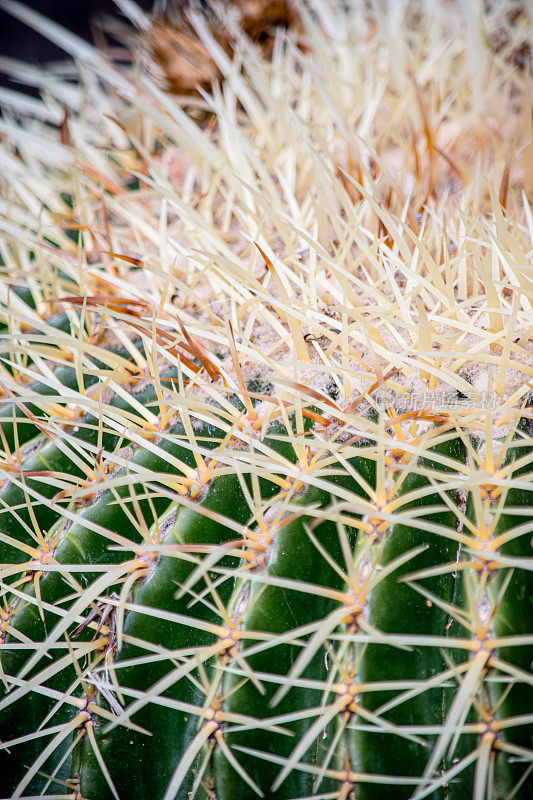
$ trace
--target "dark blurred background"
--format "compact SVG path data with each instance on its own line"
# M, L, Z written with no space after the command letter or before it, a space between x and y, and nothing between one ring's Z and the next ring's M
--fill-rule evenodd
M89 41L94 42L93 29L93 19L99 15L106 14L121 17L120 11L113 0L22 0L23 4L35 10ZM65 57L65 53L39 34L0 8L0 56L7 56L35 64L59 60ZM137 4L147 12L153 9L153 0L136 0ZM14 87L5 74L0 72L0 85Z

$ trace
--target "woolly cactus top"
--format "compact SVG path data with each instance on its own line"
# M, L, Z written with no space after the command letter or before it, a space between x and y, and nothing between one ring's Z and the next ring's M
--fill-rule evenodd
M238 363L247 376L262 375L272 382L277 403L312 397L322 407L325 429L349 421L360 427L368 406L384 401L404 413L437 411L473 423L488 412L504 423L527 401L533 373L531 339L532 174L531 113L525 98L531 87L528 16L507 2L495 4L482 19L469 3L395 4L378 12L356 2L348 10L334 2L301 4L290 30L276 29L269 56L240 32L233 15L218 9L210 21L195 12L187 17L208 76L220 76L212 91L191 96L167 94L161 65L172 71L172 46L162 57L153 40L162 27L130 4L120 4L141 31L133 44L131 64L80 41L17 3L5 2L5 7L62 45L75 64L44 70L11 62L6 67L18 79L41 87L42 101L2 90L4 115L1 126L3 262L2 314L13 335L3 353L22 366L29 350L40 356L36 364L70 360L83 365L83 353L110 335L124 343L139 333L152 342L154 358L182 364L187 396L242 389ZM46 328L48 316L61 310L73 318L73 330L57 334ZM37 309L32 315L7 287L28 285ZM84 333L72 316L84 295ZM224 26L233 33L229 48L213 32ZM2 380L10 391L24 392L2 368ZM191 346L203 352L202 368L191 364ZM136 353L139 369L147 375L153 367ZM29 337L19 335L29 323L35 329Z

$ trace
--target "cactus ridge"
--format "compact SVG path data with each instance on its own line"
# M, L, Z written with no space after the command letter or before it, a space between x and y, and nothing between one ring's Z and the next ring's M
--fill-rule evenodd
M130 2L119 4L137 30L113 28L131 51L129 63L88 44L13 0L0 0L1 6L62 46L74 64L47 70L10 62L5 69L44 90L39 101L2 89L0 205L0 797L88 800L372 800L533 800L533 477L531 215L529 71L530 12L507 0L486 4L415 3L295 2L289 28L253 38L251 22L213 4L207 16L189 8L184 34L175 19L151 18ZM172 41L186 39L210 76L178 98L170 93Z

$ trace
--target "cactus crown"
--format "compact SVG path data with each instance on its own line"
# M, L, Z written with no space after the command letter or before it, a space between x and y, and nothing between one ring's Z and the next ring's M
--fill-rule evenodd
M531 19L508 2L494 3L481 16L472 5L323 2L298 3L293 28L275 31L266 51L248 38L225 8L214 8L212 20L191 9L187 22L221 81L195 95L169 95L153 45L154 22L128 1L119 3L142 32L126 67L12 0L1 5L59 43L75 61L52 71L7 64L14 77L42 88L39 101L1 89L5 113L1 121L0 430L0 762L13 797L131 797L182 798L337 798L424 797L527 798L533 756L531 520L531 258L533 239L528 53ZM213 33L218 25L231 32L231 48Z

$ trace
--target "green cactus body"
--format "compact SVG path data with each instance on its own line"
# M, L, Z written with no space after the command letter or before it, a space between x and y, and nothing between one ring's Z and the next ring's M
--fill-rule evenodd
M56 779L69 778L85 798L128 797L133 780L141 797L187 798L191 791L215 792L218 798L247 798L251 791L275 798L309 797L351 785L360 797L386 797L391 785L407 796L467 796L453 770L491 735L494 742L494 781L508 792L522 777L521 765L507 762L504 753L527 753L532 726L517 686L527 673L530 650L528 573L514 569L507 580L495 566L485 580L472 555L452 570L458 558L457 492L475 448L442 426L396 450L358 442L359 454L340 460L336 468L302 472L280 496L275 481L256 482L264 503L274 496L286 504L270 526L263 521L239 560L239 529L248 530L253 490L249 477L223 468L197 485L185 506L157 493L158 476L170 475L164 455L191 466L197 462L182 425L172 427L153 450L138 447L131 464L151 469L153 496L119 480L92 503L51 527L51 540L60 533L38 580L30 581L36 570L12 563L13 594L6 594L10 611L4 635L3 671L16 680L0 702L3 738L24 741L3 757L12 792L43 791L49 780L27 772L29 762ZM510 531L529 500L527 448L511 447L507 471L473 486L464 512L473 532L481 531L498 482L517 472L526 487L495 494L511 503L492 528L495 537ZM491 637L523 637L526 646L497 646L495 667L477 672L479 699L460 708L462 731L444 730L450 714L457 713L458 688L477 668L480 652L457 649L453 616L464 626L481 613ZM69 626L77 672L66 648L57 653L55 669L43 656L66 637L65 610L111 595L108 606L109 618L91 639L99 617L78 635L79 612ZM261 445L293 461L294 451L278 423ZM39 739L23 739L45 720L58 733L54 751L46 754ZM108 547L138 520L137 555ZM502 732L481 735L481 719L492 702L504 724ZM195 432L207 451L225 438L222 430L209 422ZM509 559L522 557L520 528L498 551ZM44 642L47 648L30 658L27 649L8 650L13 642ZM46 563L81 566L66 582L60 571L46 572ZM20 713L32 675L38 680L30 713ZM512 674L521 669L516 685L491 680L493 675ZM48 527L48 508L44 503L35 510L39 526ZM329 678L331 651L336 642L336 681ZM196 553L216 552L207 571ZM141 534L151 528L149 541L162 543L143 550ZM83 564L100 565L101 571L83 573ZM479 626L462 633L465 642L472 640ZM306 474L317 484L301 491ZM520 634L512 622L520 608ZM142 766L157 761L156 775ZM9 533L22 542L23 527ZM431 754L439 749L439 760L431 767ZM73 701L57 703L63 693ZM452 605L462 595L463 608Z

